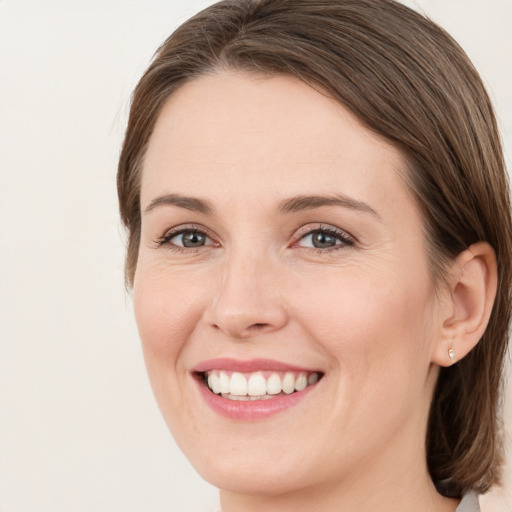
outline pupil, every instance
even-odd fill
[[[205,236],[199,233],[191,232],[182,235],[182,242],[185,247],[196,247],[203,246],[205,242]]]
[[[332,247],[336,244],[336,240],[334,236],[322,232],[318,232],[313,235],[312,240],[314,247],[319,248],[325,248]]]

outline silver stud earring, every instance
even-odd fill
[[[450,358],[452,361],[452,363],[455,359],[455,354],[454,350],[450,348],[448,352],[448,354]]]

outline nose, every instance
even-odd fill
[[[278,330],[285,326],[288,320],[288,314],[282,296],[278,276],[279,272],[262,257],[245,253],[231,256],[226,263],[219,276],[220,285],[217,293],[206,312],[206,318],[210,325],[231,338],[244,339],[265,333],[270,333]]]

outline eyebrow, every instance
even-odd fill
[[[314,209],[324,206],[339,206],[371,214],[381,219],[380,215],[371,207],[366,203],[341,195],[325,196],[313,195],[309,196],[305,195],[300,195],[282,201],[279,205],[278,212],[282,214],[291,213]],[[167,194],[153,199],[143,212],[146,213],[160,206],[167,205],[175,206],[200,213],[212,215],[214,210],[209,202],[201,199],[175,194]]]
[[[146,213],[160,206],[167,205],[177,206],[178,207],[204,214],[213,214],[213,208],[210,203],[204,200],[196,198],[184,196],[177,194],[169,194],[167,195],[159,196],[151,201],[144,211]]]
[[[381,220],[381,217],[376,210],[375,210],[365,202],[359,201],[343,195],[324,196],[314,195],[309,196],[305,195],[301,195],[284,200],[280,204],[277,210],[281,213],[291,213],[318,208],[324,206],[338,206],[374,215]]]

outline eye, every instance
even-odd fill
[[[194,248],[201,247],[205,245],[209,239],[206,234],[196,231],[187,231],[180,233],[173,236],[169,239],[169,242],[177,246],[189,248]]]
[[[298,246],[312,249],[325,250],[341,248],[354,245],[354,241],[352,237],[343,231],[339,229],[331,227],[319,227],[314,229],[308,229],[305,233],[301,235],[297,243]]]
[[[169,245],[179,250],[194,249],[198,249],[205,246],[214,245],[213,241],[206,233],[206,232],[196,227],[192,227],[188,228],[184,227],[171,230],[168,232],[161,238],[156,241],[158,246]]]

